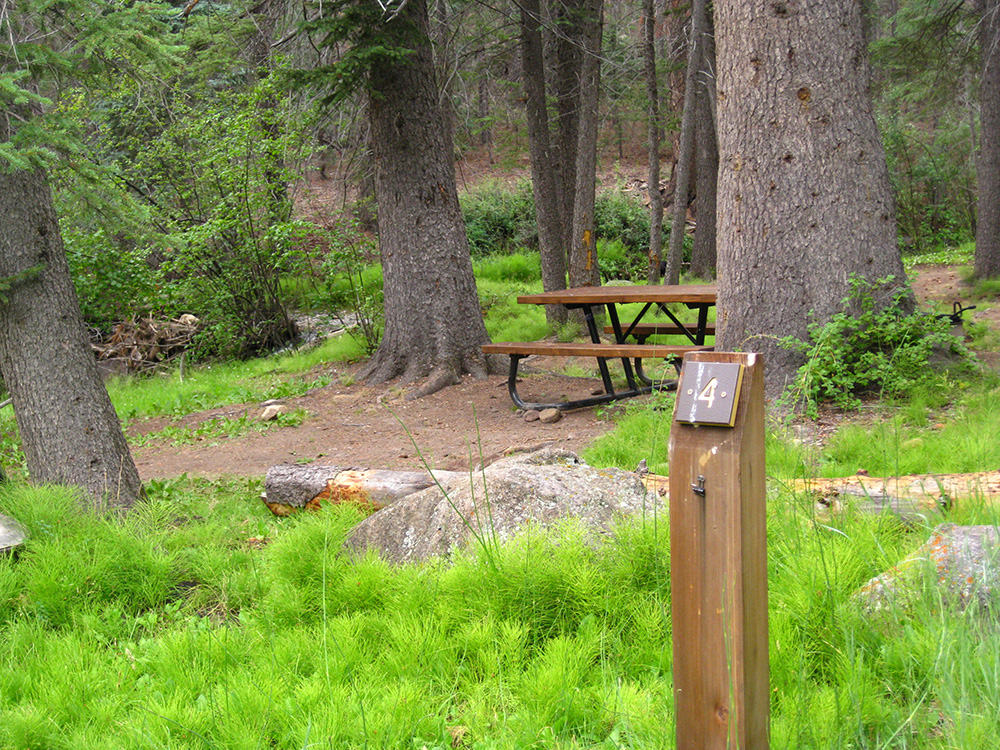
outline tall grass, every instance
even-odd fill
[[[260,481],[177,479],[149,483],[150,500],[122,521],[83,514],[70,490],[0,485],[0,512],[17,517],[31,535],[19,557],[0,557],[0,748],[172,748],[414,748],[673,748],[674,744],[668,518],[664,515],[622,520],[607,543],[594,548],[572,522],[548,533],[530,528],[499,549],[461,551],[450,560],[395,568],[372,555],[352,559],[340,547],[358,517],[350,507],[278,520],[259,502]],[[1000,713],[1000,631],[976,613],[955,611],[927,584],[908,609],[868,616],[853,595],[861,585],[916,549],[929,536],[930,526],[905,526],[886,516],[820,513],[812,498],[793,492],[791,479],[820,473],[995,469],[998,390],[987,382],[951,405],[917,399],[882,420],[841,431],[826,449],[804,446],[781,429],[768,433],[768,563],[772,748],[827,750],[970,750],[995,747]],[[310,360],[300,357],[188,373],[147,386],[115,384],[115,401],[126,414],[172,413],[224,402],[252,400],[311,384]],[[618,429],[585,451],[590,464],[631,469],[643,458],[652,470],[665,474],[671,395],[609,409]],[[984,501],[959,502],[949,521],[997,525],[998,512]],[[483,274],[497,284],[532,286],[536,280],[515,261]]]
[[[340,554],[341,543],[358,516],[347,507],[283,520],[271,517],[256,498],[256,483],[224,484],[178,480],[154,486],[151,504],[126,521],[100,519],[76,511],[75,498],[64,490],[15,488],[0,492],[0,510],[18,516],[32,535],[20,559],[0,558],[0,748],[302,748],[306,747],[433,748],[673,748],[668,524],[665,516],[621,522],[612,541],[595,549],[573,523],[548,534],[530,529],[488,557],[469,549],[448,562],[395,568],[371,555],[357,559]],[[818,516],[810,499],[776,491],[768,498],[769,598],[773,748],[987,748],[995,735],[1000,697],[1000,634],[966,614],[944,608],[930,590],[909,613],[866,618],[851,594],[923,541],[929,529],[908,529],[886,517]],[[972,504],[955,520],[996,524],[993,509]]]

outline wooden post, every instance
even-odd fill
[[[769,674],[768,655],[763,362],[760,354],[703,352],[688,354],[684,359],[669,442],[669,477],[674,691],[676,715],[676,746],[678,750],[767,750],[769,739]]]

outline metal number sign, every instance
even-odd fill
[[[744,365],[737,363],[689,362],[684,365],[678,390],[675,421],[692,424],[701,424],[727,426],[732,427],[735,422]]]

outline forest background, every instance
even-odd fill
[[[335,89],[288,83],[331,73],[347,78],[350,43],[317,45],[313,37],[297,33],[300,9],[272,1],[245,7],[218,4],[136,5],[119,27],[98,29],[39,89],[38,117],[2,153],[14,165],[40,157],[51,171],[58,217],[85,321],[105,336],[120,322],[144,315],[171,317],[190,312],[202,320],[196,355],[245,357],[273,350],[296,338],[291,311],[334,289],[326,283],[377,258],[371,135],[365,110],[369,94],[359,81]],[[967,2],[872,3],[867,18],[874,62],[873,94],[895,196],[901,251],[913,254],[974,239],[977,226],[976,156],[979,149],[978,92],[980,10]],[[506,176],[524,175],[528,149],[516,7],[439,3],[431,9],[438,69],[461,182],[470,169],[498,177],[467,192],[461,202],[473,255],[539,246],[530,187]],[[635,170],[648,170],[649,96],[642,6],[615,1],[605,7],[599,94],[599,152],[605,178],[595,216],[602,276],[639,280],[648,274],[650,197],[674,203],[691,8],[673,1],[654,9],[655,77],[662,93],[659,156],[665,178],[646,196],[646,174],[636,185]],[[343,200],[305,215],[310,176],[333,181]],[[692,227],[707,224],[694,177],[683,207]],[[362,306],[362,321],[378,310],[367,285],[356,299],[328,299],[330,307]],[[7,96],[24,98],[23,73],[7,72]],[[696,267],[700,276],[714,276],[714,255]]]

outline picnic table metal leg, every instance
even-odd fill
[[[593,343],[600,343],[600,336],[591,305],[583,305],[582,308],[584,312],[585,320]],[[608,367],[605,359],[598,358],[598,366],[606,394],[611,395],[615,393]]]
[[[620,322],[615,305],[608,303],[607,308],[617,344],[625,343]],[[632,365],[629,359],[626,357],[621,359],[625,375],[627,384],[630,390],[635,390],[639,387],[636,382],[633,372]],[[596,323],[593,329],[596,330]],[[599,337],[595,342],[599,341]]]
[[[543,403],[525,402],[517,392],[517,376],[520,360],[528,355],[511,354],[508,379],[508,391],[514,404],[519,408],[525,410],[541,410],[549,408],[553,408],[564,411],[607,403],[639,395],[647,394],[652,391],[652,386],[639,387],[627,392],[609,392],[593,397],[563,402]]]

